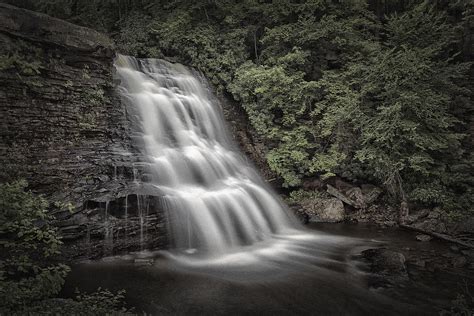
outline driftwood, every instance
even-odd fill
[[[360,208],[360,205],[359,205],[354,201],[349,198],[332,186],[328,184],[327,187],[327,192],[331,195],[337,198],[343,202],[356,208]]]
[[[399,224],[399,227],[409,230],[419,232],[424,234],[429,235],[442,240],[460,245],[469,248],[474,249],[474,244],[471,244],[455,238],[442,234],[434,232],[428,231],[408,225],[404,224]]]

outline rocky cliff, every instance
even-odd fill
[[[124,250],[132,250],[150,246],[164,246],[166,242],[163,213],[145,211],[147,206],[159,203],[157,198],[148,194],[140,183],[140,171],[136,163],[140,158],[129,137],[130,121],[131,117],[115,92],[113,74],[114,44],[108,37],[95,31],[38,13],[0,3],[0,127],[0,181],[4,182],[19,178],[27,178],[31,189],[46,196],[52,202],[69,202],[73,207],[56,206],[55,211],[60,229],[66,242],[69,257],[87,256],[96,257]],[[148,233],[152,228],[158,232]]]

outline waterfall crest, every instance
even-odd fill
[[[157,59],[141,59],[120,55],[115,60],[116,73],[120,81],[120,93],[137,118],[137,137],[143,151],[148,177],[147,181],[162,193],[164,207],[168,214],[172,242],[175,250],[214,256],[227,253],[284,235],[295,233],[299,225],[294,217],[261,178],[253,166],[249,164],[234,144],[226,129],[219,105],[200,76],[184,66]]]

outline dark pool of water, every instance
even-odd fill
[[[399,281],[388,287],[373,286],[367,263],[358,256],[363,249],[382,246],[402,252],[408,257],[420,254],[436,255],[449,251],[448,245],[435,241],[427,243],[417,242],[412,233],[396,229],[385,229],[359,224],[312,224],[309,234],[288,239],[283,237],[268,245],[214,260],[189,259],[160,252],[152,252],[112,258],[74,265],[67,279],[62,295],[66,297],[73,296],[76,288],[82,291],[94,291],[99,287],[115,290],[125,289],[127,302],[138,311],[155,315],[164,314],[249,314],[282,315],[286,314],[337,315],[434,315],[442,308],[449,305],[451,301],[467,282],[474,282],[474,276],[451,270],[431,272],[408,265],[410,277]],[[136,257],[153,259],[151,264],[136,264]]]

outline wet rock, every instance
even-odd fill
[[[302,224],[306,224],[309,223],[310,217],[299,205],[292,204],[294,205],[289,205],[290,210],[294,213],[296,217]]]
[[[429,235],[423,234],[419,234],[415,236],[416,240],[423,242],[426,242],[432,240],[432,237]]]
[[[370,249],[366,250],[361,253],[364,258],[370,262],[372,272],[386,275],[403,276],[407,276],[406,264],[405,266],[406,261],[405,257],[402,253],[389,250],[382,248],[378,248],[376,249]]]

